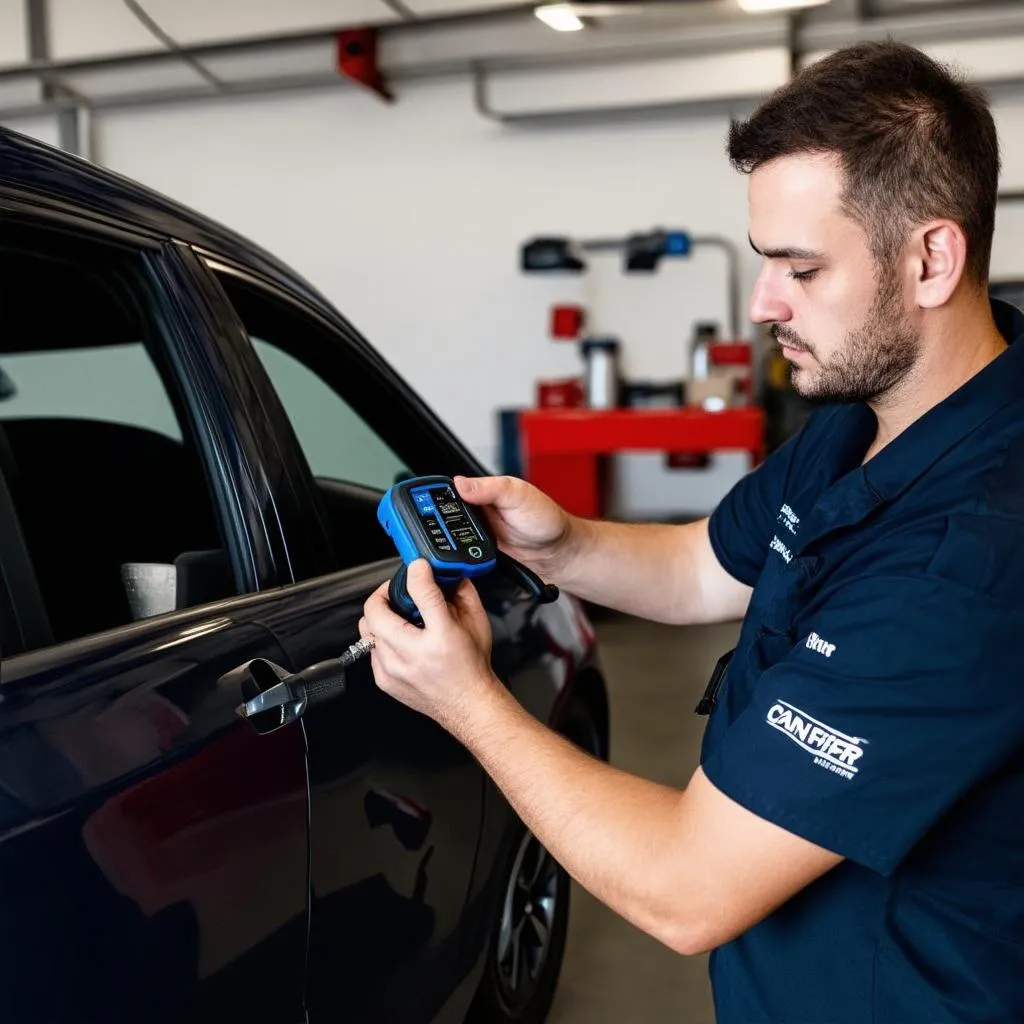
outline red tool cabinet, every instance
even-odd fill
[[[573,514],[593,518],[603,516],[607,456],[632,451],[703,454],[725,451],[743,451],[749,454],[752,468],[764,459],[764,411],[758,407],[748,406],[711,412],[698,407],[678,407],[655,409],[616,408],[612,409],[567,408],[530,409],[520,413],[520,434],[524,476]]]

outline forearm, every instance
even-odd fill
[[[572,876],[617,913],[681,954],[711,949],[748,929],[796,892],[841,861],[841,857],[756,815],[715,788],[698,768],[682,792],[622,773],[580,750],[528,714],[494,674],[489,661],[492,639],[488,615],[474,586],[460,586],[446,600],[425,560],[419,559],[409,567],[408,589],[424,620],[424,629],[413,629],[389,608],[386,583],[367,600],[359,634],[376,638],[371,657],[376,685],[385,693],[433,719],[465,746],[492,778],[529,829]]]
[[[731,609],[721,614],[705,591],[700,554],[702,546],[706,546],[706,525],[630,524],[574,519],[567,552],[552,581],[567,591],[583,599],[647,619],[674,624],[693,624],[731,617]]]
[[[618,914],[677,951],[692,952],[699,922],[688,919],[681,905],[687,886],[685,858],[679,856],[679,815],[684,793],[622,772],[589,756],[535,720],[498,684],[490,698],[457,725],[456,735],[487,771],[531,832],[579,883]]]

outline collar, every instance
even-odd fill
[[[863,467],[867,485],[884,501],[892,500],[909,487],[949,450],[976,430],[1007,404],[1024,397],[1024,313],[1002,300],[992,299],[991,304],[996,325],[1008,344],[1007,349],[952,394],[913,423]]]
[[[932,408],[864,465],[859,463],[878,426],[873,411],[863,402],[840,407],[835,422],[836,463],[832,467],[840,475],[815,506],[808,528],[801,534],[801,551],[833,529],[858,522],[874,508],[899,496],[944,455],[1005,406],[1024,397],[1024,314],[1009,304],[993,298],[992,307],[997,326],[1008,343],[1007,349],[944,401]]]

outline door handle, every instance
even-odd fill
[[[337,657],[316,663],[297,673],[293,673],[268,659],[256,658],[237,666],[220,679],[224,685],[238,685],[242,699],[235,712],[259,734],[269,733],[292,723],[311,708],[341,696],[346,689],[345,662]]]
[[[261,734],[273,731],[291,723],[312,707],[336,698],[345,692],[347,668],[370,652],[374,645],[372,637],[353,642],[339,657],[318,662],[297,673],[291,673],[268,659],[256,658],[236,667],[219,680],[223,685],[238,685],[242,696],[242,703],[236,707],[236,713]]]

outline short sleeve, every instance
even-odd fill
[[[868,868],[888,875],[956,801],[1013,755],[1024,741],[1024,705],[1016,633],[1022,610],[1020,601],[997,600],[938,577],[866,577],[842,587],[802,628],[787,656],[760,674],[752,698],[707,757],[702,769],[715,788],[757,815]]]
[[[709,538],[716,557],[728,574],[750,587],[755,584],[764,566],[787,482],[802,434],[798,432],[790,438],[753,471],[742,478],[725,496],[711,515],[709,522]]]

